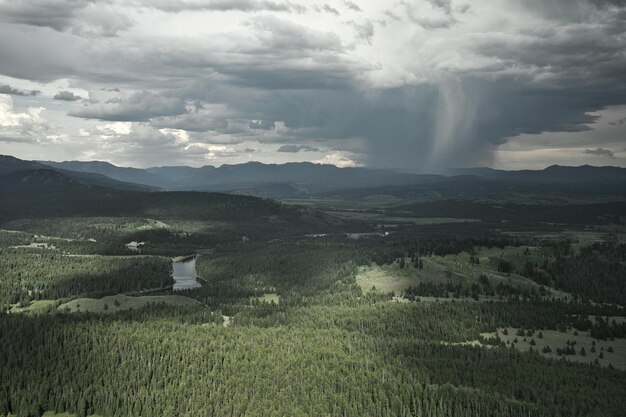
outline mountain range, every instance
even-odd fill
[[[32,186],[61,187],[99,187],[127,191],[200,191],[223,192],[273,198],[299,198],[312,196],[390,194],[408,198],[429,195],[439,195],[444,198],[452,198],[469,194],[477,195],[498,192],[513,192],[535,187],[601,189],[608,189],[609,195],[626,183],[626,169],[614,167],[595,167],[586,165],[578,167],[552,166],[542,170],[505,171],[488,168],[475,168],[455,170],[451,176],[435,175],[422,175],[370,168],[339,168],[335,166],[306,163],[267,164],[252,162],[237,165],[207,166],[196,168],[185,166],[170,166],[141,169],[116,166],[107,162],[95,161],[84,162],[78,161],[55,162],[49,161],[26,161],[10,156],[0,155],[0,187],[6,190],[10,188]]]
[[[217,191],[274,196],[286,196],[307,195],[341,189],[393,185],[408,185],[439,178],[439,176],[410,174],[391,171],[365,168],[339,168],[333,165],[324,165],[308,163],[265,164],[257,162],[252,162],[236,165],[223,165],[219,167],[207,166],[196,168],[185,166],[170,166],[142,169],[118,167],[111,164],[97,161],[84,162],[76,161],[57,162],[41,161],[41,163],[57,169],[70,170],[75,172],[94,173],[107,176],[118,181],[141,184],[171,191],[176,190]]]

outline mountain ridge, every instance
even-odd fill
[[[552,165],[540,170],[533,170],[529,169],[519,170],[502,170],[486,167],[465,168],[455,169],[451,171],[454,174],[475,175],[479,177],[514,180],[536,180],[549,182],[602,181],[626,181],[626,168],[611,166],[594,166],[586,164],[578,166]]]
[[[132,191],[155,191],[157,188],[146,185],[117,180],[101,174],[93,172],[83,172],[53,167],[36,161],[27,161],[19,159],[9,155],[0,155],[0,175],[4,175],[18,172],[38,170],[47,171],[51,170],[59,173],[77,183],[89,186],[97,186],[121,190]]]

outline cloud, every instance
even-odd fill
[[[285,47],[288,51],[297,49],[301,52],[308,50],[328,50],[339,51],[343,49],[342,43],[340,37],[336,34],[330,31],[321,31],[274,16],[266,15],[262,15],[251,18],[248,22],[248,25],[256,39],[261,42],[264,47],[274,50]]]
[[[116,122],[99,127],[91,136],[91,141],[100,143],[92,159],[112,160],[123,165],[147,166],[172,164],[195,158],[193,148],[189,153],[185,149],[191,145],[185,136],[176,131],[164,129],[158,129],[145,122]]]
[[[463,3],[465,4],[461,4],[455,7],[455,11],[460,14],[462,14],[466,13],[471,9],[471,5],[468,3]]]
[[[22,90],[14,88],[9,85],[0,85],[0,94],[4,94],[22,96],[36,96],[42,93],[38,90]]]
[[[558,147],[571,149],[580,158],[596,158],[580,149],[623,148],[622,112],[602,122],[597,111],[626,104],[626,54],[626,7],[621,1],[512,0],[505,6],[494,0],[473,1],[409,0],[398,2],[354,2],[360,13],[346,1],[328,2],[328,6],[349,17],[339,17],[310,2],[301,10],[292,2],[190,0],[181,2],[134,0],[8,1],[0,2],[0,82],[14,85],[31,80],[45,92],[41,97],[28,98],[28,104],[44,105],[58,90],[90,91],[83,103],[58,103],[45,114],[54,114],[54,135],[75,134],[82,128],[91,131],[103,121],[145,122],[144,136],[176,137],[174,130],[187,132],[188,144],[196,143],[264,149],[254,157],[284,159],[311,156],[305,152],[277,152],[281,144],[320,143],[347,158],[369,166],[402,168],[415,171],[442,170],[451,165],[491,164],[501,148],[515,142],[551,149],[552,132],[560,132]],[[177,145],[156,159],[162,162],[167,154],[175,161],[196,160]],[[107,30],[105,10],[132,18]],[[612,127],[612,140],[599,140],[596,131],[609,123]],[[101,152],[112,143],[93,141],[93,136],[81,141]],[[147,160],[140,153],[143,141],[135,141],[132,154]],[[16,107],[27,100],[15,97]],[[102,10],[104,23],[96,21]],[[118,162],[125,154],[115,153]],[[16,113],[28,112],[20,106]]]
[[[79,96],[74,94],[74,93],[67,91],[60,91],[52,98],[56,100],[67,101],[75,101],[83,99]]]
[[[610,158],[614,158],[614,153],[612,150],[603,148],[601,147],[597,147],[599,148],[591,149],[585,149],[583,152],[584,154],[588,154],[597,156],[601,156]]]
[[[340,153],[335,153],[327,154],[322,158],[312,162],[320,164],[333,165],[343,168],[348,167],[353,167],[360,166],[355,161],[348,158]]]
[[[85,36],[114,36],[120,31],[127,29],[133,25],[133,21],[125,14],[117,10],[108,2],[96,2],[89,0],[74,0],[69,2],[60,0],[9,0],[0,3],[0,19],[5,22],[32,26],[47,27],[59,31],[66,31]]]
[[[11,142],[36,143],[46,139],[46,136],[50,134],[51,128],[50,124],[43,118],[41,114],[44,109],[43,107],[29,107],[23,111],[17,111],[14,106],[11,96],[7,95],[0,95],[0,142]]]
[[[126,135],[130,134],[132,130],[132,126],[133,126],[131,122],[115,122],[96,127],[96,129],[106,135]]]
[[[339,11],[328,4],[322,4],[324,5],[314,7],[316,11],[320,12],[329,13],[338,16],[340,15]]]
[[[309,145],[286,144],[281,146],[277,149],[277,152],[293,153],[304,152],[318,152],[321,150],[318,148],[309,146]]]
[[[159,1],[142,1],[136,2],[144,7],[150,7],[168,12],[197,11],[221,11],[219,12],[233,11],[256,12],[261,11],[284,12],[293,12],[302,13],[306,11],[306,7],[294,2],[280,2],[260,0],[200,0],[166,1],[161,0]]]
[[[352,10],[357,12],[361,12],[362,10],[357,4],[353,2],[348,0],[344,0],[343,2],[346,7]]]
[[[223,131],[229,128],[228,120],[223,117],[214,115],[208,112],[195,111],[175,116],[169,116],[156,118],[151,121],[152,125],[159,128],[164,128],[179,129],[192,132]]]
[[[362,23],[351,22],[351,25],[354,27],[357,37],[358,38],[366,42],[371,45],[373,40],[374,34],[374,26],[371,21],[367,20]]]
[[[70,112],[70,116],[111,121],[144,121],[154,117],[182,114],[187,111],[184,103],[181,99],[177,98],[164,97],[147,91],[141,91],[133,94],[127,97],[115,98],[103,103],[90,104],[81,109]]]
[[[270,130],[274,128],[276,123],[272,120],[251,120],[248,125],[250,129],[259,130],[257,129],[264,130]]]
[[[449,28],[458,22],[451,8],[451,4],[449,0],[428,0],[427,2],[431,7],[420,6],[407,2],[400,3],[404,6],[404,12],[409,20],[419,25],[426,30],[441,29]]]

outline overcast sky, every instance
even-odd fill
[[[309,161],[348,166],[386,167],[419,172],[466,166],[490,166],[507,169],[540,168],[553,164],[626,166],[626,0],[408,0],[404,1],[288,0],[0,0],[0,153],[27,159],[60,160],[102,160],[125,166],[233,164],[254,160],[265,162]]]

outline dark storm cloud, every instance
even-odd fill
[[[0,3],[0,15],[4,21],[14,23],[45,27],[49,27],[59,31],[68,28],[75,17],[76,12],[88,6],[92,2],[85,0],[68,1],[50,0],[11,0]]]
[[[529,10],[534,11],[541,16],[551,19],[569,21],[579,21],[582,19],[589,18],[589,13],[605,11],[612,13],[619,13],[626,4],[623,0],[579,0],[575,1],[567,0],[553,0],[549,1],[541,0],[514,0],[519,3]]]
[[[599,147],[595,149],[586,149],[582,152],[585,154],[608,157],[609,158],[614,158],[614,153],[612,150]]]
[[[257,112],[262,106],[264,116],[271,120],[283,120],[288,128],[298,129],[296,135],[304,139],[326,138],[333,139],[364,138],[365,161],[368,165],[400,167],[417,170],[435,170],[444,165],[463,165],[482,162],[487,151],[496,145],[504,143],[509,137],[524,133],[538,133],[550,131],[579,131],[595,120],[589,113],[610,103],[619,103],[624,97],[623,92],[616,91],[610,94],[598,94],[597,90],[556,92],[552,90],[530,90],[525,82],[510,78],[494,81],[472,78],[442,86],[428,85],[408,86],[365,93],[357,89],[271,92],[271,100],[266,96],[250,101],[233,102],[229,104],[243,114]]]
[[[339,52],[344,49],[341,40],[338,35],[330,31],[316,30],[278,17],[266,15],[260,15],[249,20],[249,26],[256,38],[261,42],[263,50],[272,50],[278,53],[297,50],[301,53],[305,51],[332,51]],[[280,50],[285,47],[287,51]]]
[[[0,19],[6,22],[32,26],[47,27],[59,31],[70,31],[76,34],[91,36],[114,36],[119,32],[133,25],[132,19],[111,7],[112,1],[76,0],[65,1],[61,0],[8,0],[0,3]]]
[[[339,36],[332,32],[315,29],[270,15],[260,15],[248,19],[246,25],[253,40],[237,45],[234,51],[217,51],[202,43],[176,39],[144,44],[140,47],[124,39],[119,39],[117,44],[102,40],[87,40],[65,33],[51,33],[36,29],[26,32],[9,27],[0,26],[0,49],[5,59],[0,59],[0,74],[45,81],[66,77],[70,74],[79,74],[87,80],[102,83],[129,84],[144,85],[151,89],[164,89],[163,78],[178,83],[178,88],[202,81],[204,77],[223,74],[229,76],[226,82],[264,88],[313,88],[336,87],[339,77],[345,82],[353,77],[354,73],[346,64],[343,54],[346,50]],[[133,50],[121,60],[119,55],[121,50]],[[23,59],[23,49],[29,49],[28,61]],[[214,88],[220,87],[213,82]]]
[[[288,144],[284,145],[283,145],[278,148],[277,152],[291,153],[306,152],[319,152],[320,150],[319,148],[313,147],[307,145]]]
[[[22,96],[35,96],[40,94],[40,90],[22,90],[14,88],[9,85],[0,85],[0,94],[4,94]]]
[[[283,150],[327,140],[335,147],[354,150],[365,164],[419,170],[443,169],[447,166],[487,162],[493,148],[520,134],[559,131],[576,132],[588,130],[598,117],[589,114],[612,105],[626,104],[625,45],[626,10],[622,2],[514,1],[538,19],[520,14],[517,27],[462,33],[464,20],[477,17],[479,4],[468,5],[440,0],[432,0],[417,7],[415,2],[390,5],[387,15],[397,20],[394,25],[408,25],[417,35],[397,40],[398,56],[391,60],[377,50],[369,49],[364,57],[354,55],[355,49],[390,47],[380,41],[385,29],[368,24],[370,19],[343,20],[341,24],[350,29],[346,38],[328,28],[298,23],[283,18],[285,9],[276,14],[250,13],[238,24],[243,34],[231,38],[221,34],[198,40],[154,35],[154,39],[123,37],[85,39],[74,34],[72,14],[66,24],[49,23],[57,32],[38,27],[25,29],[16,25],[0,25],[0,74],[41,81],[72,77],[94,86],[93,91],[112,86],[122,86],[121,91],[141,91],[130,96],[119,93],[113,101],[97,97],[70,115],[78,117],[115,121],[146,121],[151,128],[183,129],[192,132],[219,131],[221,143],[239,143],[243,140],[289,144]],[[201,1],[151,3],[136,1],[145,13],[173,12],[200,10],[258,11],[270,2],[229,2]],[[202,111],[202,102],[224,105],[228,114]],[[368,76],[377,71],[384,73],[380,85]],[[614,147],[609,141],[580,145],[591,149],[601,143]],[[61,10],[49,18],[63,23]],[[354,37],[373,43],[354,45]],[[35,10],[33,19],[46,18]],[[332,12],[323,19],[337,20]],[[28,60],[23,59],[25,49],[29,51]],[[89,6],[77,1],[86,11]]]
[[[135,23],[124,13],[116,11],[115,6],[131,6],[156,9],[166,12],[201,11],[233,11],[256,12],[260,11],[304,13],[307,8],[295,2],[278,2],[266,0],[188,0],[178,1],[156,0],[132,0],[128,1],[116,0],[8,0],[0,4],[0,18],[6,22],[35,26],[48,27],[58,31],[68,30],[78,34],[88,34],[108,36],[114,36],[120,31],[126,29]]]
[[[483,41],[477,40],[476,50],[484,56],[497,57],[500,61],[503,69],[514,67],[543,72],[545,82],[553,88],[571,88],[575,91],[580,85],[587,86],[622,88],[626,87],[626,78],[623,70],[626,66],[626,56],[623,52],[623,34],[614,34],[611,28],[614,19],[620,19],[626,28],[626,20],[622,17],[612,17],[605,27],[592,27],[585,25],[573,25],[566,27],[542,28],[517,39],[492,37]]]
[[[144,121],[155,117],[182,114],[186,112],[185,104],[182,99],[166,97],[160,96],[151,92],[138,92],[127,98],[119,98],[110,100],[105,103],[90,104],[81,109],[68,113],[72,116],[82,118],[87,118],[111,121]]]
[[[223,130],[228,129],[228,121],[222,117],[212,117],[207,114],[199,112],[188,113],[177,116],[160,117],[152,120],[151,124],[155,127],[160,128],[166,128],[179,129],[194,132],[201,132]]]
[[[65,32],[52,32],[38,28],[34,28],[27,30],[10,25],[0,25],[0,49],[2,56],[0,60],[0,74],[6,75],[16,78],[35,80],[45,82],[51,81],[84,71],[89,78],[94,72],[93,64],[95,60],[85,59],[98,51],[96,41],[89,49],[89,42]]]
[[[75,101],[80,100],[83,98],[71,92],[67,91],[60,91],[52,98],[56,100],[67,101]]]

